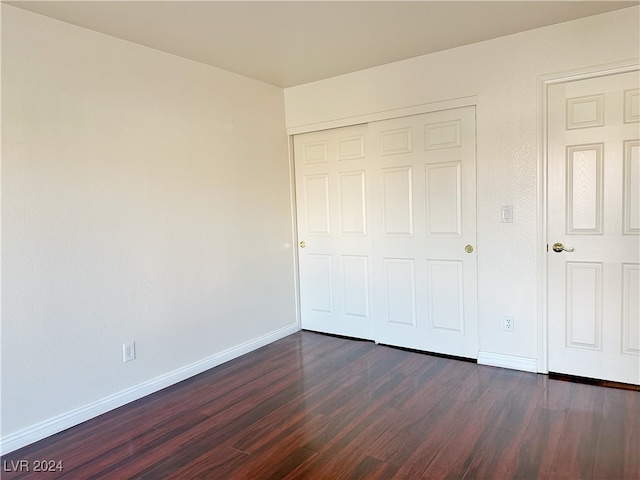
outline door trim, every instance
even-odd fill
[[[538,239],[536,252],[537,276],[537,369],[538,373],[548,373],[549,344],[548,339],[549,316],[548,316],[547,239],[548,230],[547,226],[548,164],[547,103],[548,87],[555,84],[635,71],[640,70],[640,59],[636,58],[631,60],[551,74],[537,77],[538,116],[537,193],[537,209]]]
[[[298,134],[306,133],[373,122],[440,111],[478,105],[477,97],[475,95],[417,105],[380,111],[349,117],[313,123],[304,125],[288,127],[286,133],[290,136]]]
[[[291,237],[292,241],[291,245],[294,274],[294,290],[295,312],[295,318],[298,332],[301,329],[301,316],[300,293],[299,264],[299,251],[297,247],[298,243],[297,204],[297,197],[295,181],[296,180],[295,173],[294,142],[293,135],[287,135],[288,147],[288,161],[290,208],[291,222]]]

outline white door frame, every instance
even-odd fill
[[[538,243],[536,255],[537,271],[537,302],[538,306],[537,351],[537,373],[548,373],[548,311],[547,232],[548,157],[547,152],[548,145],[547,122],[547,94],[549,85],[635,71],[640,69],[640,58],[616,63],[585,68],[538,77],[537,85],[538,91],[538,163],[537,188],[538,196],[537,203]]]

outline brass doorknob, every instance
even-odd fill
[[[472,245],[466,245],[465,248],[465,252],[468,253],[472,253],[474,249]]]
[[[553,244],[552,248],[554,252],[559,253],[563,251],[569,252],[573,252],[575,248],[571,247],[566,247],[561,243],[558,242]]]
[[[306,245],[304,241],[301,241],[299,244],[301,248],[305,248]]]

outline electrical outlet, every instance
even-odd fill
[[[514,331],[514,317],[512,316],[503,316],[503,326],[505,331],[512,332]]]
[[[135,355],[135,342],[131,342],[123,344],[123,361],[125,362],[129,362],[135,360],[136,356]]]

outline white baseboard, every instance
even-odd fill
[[[533,358],[523,357],[485,352],[479,352],[477,360],[478,364],[505,368],[530,372],[537,373],[537,359]]]
[[[285,337],[298,331],[300,326],[296,323],[228,349],[191,364],[124,390],[118,392],[91,403],[38,423],[5,436],[0,439],[0,454],[3,455],[62,431],[150,394],[177,383]]]

